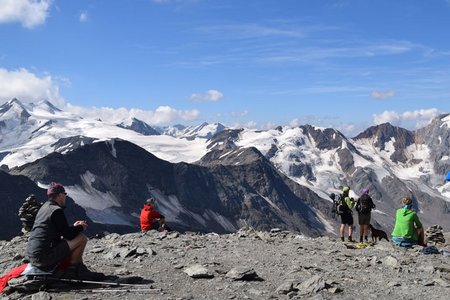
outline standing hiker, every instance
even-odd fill
[[[161,231],[165,231],[165,217],[155,208],[156,204],[154,199],[151,195],[146,201],[141,211],[140,218],[140,223],[142,232],[145,232],[154,229]]]
[[[418,217],[416,212],[412,208],[412,200],[408,197],[404,197],[402,200],[403,207],[396,211],[396,216],[394,229],[392,233],[392,240],[396,245],[408,247],[412,246],[417,244],[425,247],[424,234],[423,226]]]
[[[353,208],[355,204],[354,199],[349,196],[350,187],[346,186],[342,189],[342,194],[340,195],[339,204],[342,208],[340,209],[341,213],[340,214],[341,218],[340,233],[341,240],[343,241],[345,240],[344,236],[345,232],[345,225],[349,226],[348,227],[348,240],[349,242],[353,242],[352,236],[353,228],[353,223],[352,208]]]
[[[362,194],[356,203],[356,209],[358,213],[358,222],[360,226],[360,243],[363,243],[363,235],[366,242],[368,242],[368,235],[369,227],[371,219],[371,211],[375,206],[372,199],[369,195],[369,189],[365,188],[361,190],[361,194]]]
[[[76,221],[73,226],[69,226],[64,212],[67,194],[63,186],[53,181],[49,186],[47,193],[49,198],[38,211],[27,245],[27,253],[32,265],[46,271],[51,271],[55,270],[57,266],[61,266],[62,261],[69,261],[70,264],[61,275],[61,277],[74,279],[95,280],[101,280],[105,278],[104,274],[90,271],[83,263],[83,255],[88,239],[82,232],[88,228],[86,221]]]

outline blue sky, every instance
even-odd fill
[[[88,116],[97,116],[111,120],[135,116],[153,125],[191,124],[221,122],[229,126],[244,126],[264,129],[279,125],[310,124],[336,128],[351,136],[372,125],[387,122],[411,129],[422,126],[437,114],[450,112],[450,0],[344,0],[340,1],[268,0],[81,0],[74,1],[50,0],[0,0],[0,103],[16,97],[24,101],[35,101],[46,98],[67,109]]]

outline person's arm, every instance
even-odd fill
[[[415,213],[414,216],[413,220],[415,224],[416,228],[423,228],[423,226],[418,217],[417,213]]]
[[[83,231],[83,226],[79,225],[75,226],[69,226],[66,218],[64,213],[62,209],[58,209],[51,215],[51,220],[55,225],[58,231],[65,239],[70,240],[71,240],[76,237],[79,233]]]
[[[358,212],[360,211],[360,198],[358,198],[356,202],[356,203],[355,207]]]
[[[152,210],[154,211],[151,211],[151,217],[156,219],[157,218],[162,219],[165,217],[157,211],[156,210]]]

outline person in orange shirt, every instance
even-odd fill
[[[155,200],[150,196],[146,201],[141,211],[140,218],[141,232],[145,232],[153,229],[161,231],[167,230],[165,228],[165,218],[160,212],[156,210],[155,205],[156,207]]]

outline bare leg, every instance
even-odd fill
[[[362,225],[363,230],[363,234],[364,236],[368,236],[368,232],[369,230],[368,225]]]
[[[424,246],[425,247],[427,246],[425,242],[424,233],[424,232],[423,228],[416,228],[417,233],[418,231],[419,236],[418,245]]]
[[[162,218],[160,219],[159,220],[159,226],[160,228],[164,228],[165,221],[166,220]]]
[[[344,237],[345,228],[345,224],[341,224],[340,229],[340,236],[343,237]]]
[[[351,237],[353,232],[353,225],[348,225],[348,236]]]
[[[75,238],[71,240],[67,240],[71,253],[70,254],[70,264],[78,264],[83,262],[83,255],[88,239],[84,234],[80,233]]]

